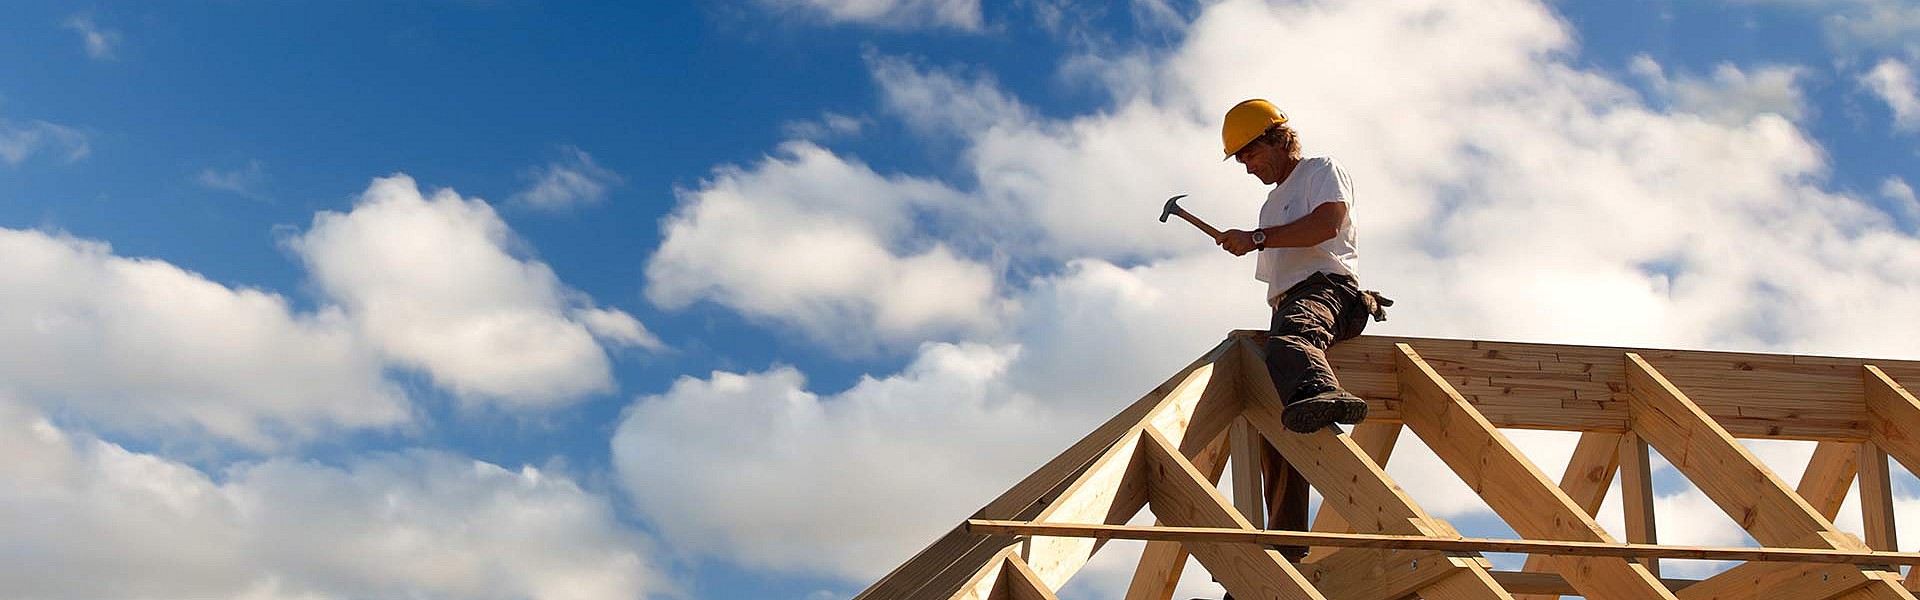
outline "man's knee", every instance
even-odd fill
[[[1334,332],[1326,324],[1314,319],[1301,319],[1299,320],[1288,320],[1270,332],[1270,344],[1279,344],[1295,348],[1325,350],[1335,339]]]

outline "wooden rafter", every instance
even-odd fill
[[[981,509],[973,518],[1032,519],[1040,513],[1114,444],[1157,412],[1169,412],[1172,397],[1203,392],[1212,380],[1212,363],[1233,344],[1226,341],[1182,370]],[[1009,536],[980,536],[967,533],[963,527],[957,527],[858,595],[855,600],[946,599],[960,593],[964,585],[982,571],[996,568],[998,553],[1019,541]]]
[[[1818,443],[1798,486],[1795,491],[1825,518],[1832,521],[1838,514],[1857,473],[1859,453],[1851,443],[1824,441]]]
[[[1459,536],[1452,526],[1420,509],[1351,438],[1328,429],[1304,435],[1287,431],[1282,420],[1282,403],[1266,371],[1261,357],[1251,342],[1243,340],[1221,358],[1222,369],[1238,369],[1245,416],[1285,457],[1301,457],[1290,461],[1323,495],[1322,509],[1340,510],[1355,531],[1374,533]],[[1435,580],[1412,579],[1401,595],[1444,580],[1458,579],[1445,584],[1449,593],[1458,598],[1511,598],[1487,577],[1488,565],[1480,558],[1434,556],[1434,560],[1447,562],[1448,568],[1437,571]]]
[[[1140,443],[1150,477],[1148,490],[1156,515],[1166,522],[1197,526],[1226,527],[1241,531],[1254,531],[1252,525],[1231,506],[1157,431],[1145,430]],[[1189,551],[1231,592],[1243,598],[1303,599],[1318,600],[1326,599],[1290,563],[1275,551],[1250,544],[1189,544]]]
[[[978,511],[969,522],[1004,525],[992,531],[956,527],[855,598],[862,600],[1050,600],[1109,540],[1151,530],[1126,600],[1169,600],[1189,553],[1237,598],[1400,600],[1408,597],[1543,600],[1565,593],[1600,598],[1912,600],[1891,564],[1908,564],[1913,556],[1884,552],[1896,545],[1888,459],[1920,466],[1920,402],[1896,381],[1920,376],[1920,362],[1365,336],[1339,344],[1328,355],[1344,385],[1373,404],[1369,421],[1349,436],[1336,428],[1302,436],[1282,427],[1280,398],[1266,374],[1256,332],[1238,332]],[[1417,435],[1524,540],[1471,540],[1418,507],[1382,470],[1403,426]],[[1658,451],[1761,544],[1762,548],[1692,548],[1654,545],[1647,448]],[[1257,491],[1237,508],[1215,489],[1230,461],[1248,471],[1236,487],[1257,490],[1258,463],[1269,444],[1325,498],[1312,532],[1262,532]],[[1559,483],[1547,479],[1499,430],[1507,426],[1583,432]],[[1736,436],[1820,441],[1798,488],[1790,488],[1741,446]],[[1751,561],[1704,580],[1663,579],[1636,560],[1677,556]],[[1628,543],[1612,540],[1593,520],[1617,471],[1627,497]],[[1837,531],[1831,522],[1856,476],[1861,484],[1867,541]],[[1482,551],[1517,551],[1531,554],[1524,572],[1493,572]],[[1273,549],[1273,544],[1314,545],[1307,562],[1295,566]],[[1142,508],[1154,511],[1158,528],[1125,526]]]
[[[1367,422],[1356,426],[1350,436],[1356,445],[1374,462],[1384,468],[1403,428],[1399,423]],[[1314,520],[1311,530],[1342,533],[1351,532],[1351,527],[1339,510],[1320,510]],[[1309,562],[1318,562],[1335,549],[1317,547],[1311,548],[1305,560]]]
[[[1599,432],[1587,432],[1581,434],[1563,474],[1560,485],[1561,489],[1590,516],[1596,516],[1604,501],[1618,464],[1620,455],[1618,448],[1622,434]],[[1552,568],[1551,556],[1543,555],[1530,555],[1523,567],[1523,573],[1549,573]],[[1539,594],[1516,595],[1516,600],[1556,600],[1561,593],[1559,587],[1552,587],[1555,591]],[[1561,585],[1565,583],[1563,578],[1558,578]],[[1566,593],[1573,593],[1569,585]]]
[[[1124,600],[1170,600],[1180,579],[1189,555],[1179,542],[1165,541],[1155,541],[1146,544]],[[1191,461],[1206,477],[1209,484],[1217,484],[1223,474],[1229,447],[1227,434],[1221,434]],[[1156,519],[1156,524],[1164,523]]]
[[[1681,391],[1637,354],[1626,354],[1633,431],[1660,449],[1662,454],[1755,539],[1765,545],[1793,547],[1816,547],[1840,550],[1863,550],[1866,546],[1839,531],[1741,445]],[[1913,598],[1898,585],[1898,574],[1863,570],[1840,574],[1845,583],[1858,582],[1858,592],[1844,596],[1848,598]]]
[[[999,578],[1000,586],[988,600],[1059,600],[1055,594],[1025,562],[1018,554],[1009,553],[1002,568],[1002,573]]]
[[[1399,344],[1399,371],[1403,394],[1402,418],[1415,433],[1518,533],[1526,538],[1608,543],[1615,542],[1594,519],[1542,473],[1490,423],[1408,345]],[[1644,566],[1619,558],[1561,557],[1555,559],[1557,571],[1585,596],[1597,598],[1652,598],[1672,600],[1672,596]]]

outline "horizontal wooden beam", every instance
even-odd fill
[[[1920,553],[1874,552],[1802,548],[1705,547],[1538,540],[1519,540],[1476,538],[1440,538],[1417,536],[1208,528],[1046,523],[969,519],[964,526],[975,534],[1178,541],[1184,543],[1245,543],[1278,546],[1321,545],[1325,546],[1427,550],[1456,553],[1497,552],[1642,559],[1646,558],[1867,565],[1881,567],[1892,565],[1920,565]]]
[[[1398,422],[1402,396],[1395,370],[1395,344],[1408,343],[1488,420],[1497,427],[1621,433],[1626,430],[1629,417],[1622,354],[1637,353],[1681,387],[1710,416],[1735,437],[1860,442],[1870,436],[1861,375],[1863,364],[1874,364],[1893,380],[1920,383],[1920,361],[1485,341],[1364,335],[1332,346],[1326,353],[1344,389],[1370,400],[1369,422]],[[1265,331],[1236,331],[1233,336],[1264,339]]]

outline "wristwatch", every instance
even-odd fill
[[[1251,231],[1251,236],[1255,249],[1264,249],[1264,244],[1267,237],[1264,231],[1259,229]]]

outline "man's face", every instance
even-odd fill
[[[1278,159],[1278,154],[1267,144],[1257,141],[1249,144],[1235,155],[1235,159],[1244,165],[1247,173],[1256,177],[1264,184],[1273,184],[1278,181],[1281,168]]]

